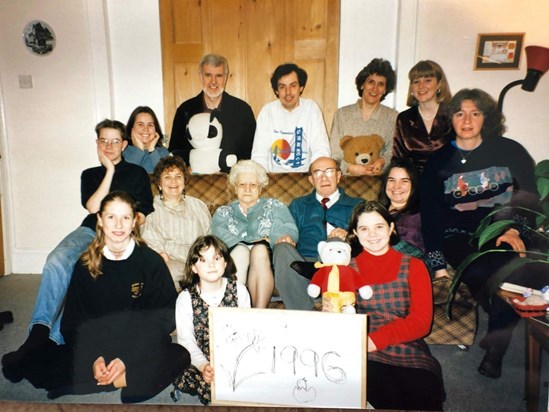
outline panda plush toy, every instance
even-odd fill
[[[220,147],[223,134],[222,126],[217,117],[215,110],[211,113],[202,113],[196,114],[190,118],[187,127],[187,138],[193,147],[189,154],[189,163],[193,174],[210,174],[219,172],[222,167],[232,167],[238,160],[236,155],[227,153]]]

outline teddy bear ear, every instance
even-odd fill
[[[326,243],[325,241],[320,241],[318,244],[318,245],[317,249],[320,256],[322,249]]]
[[[344,149],[344,147],[350,140],[351,142],[352,136],[343,136],[340,141],[339,146],[340,144],[340,148]]]

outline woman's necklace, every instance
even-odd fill
[[[467,158],[473,151],[474,150],[468,151],[464,156],[464,151],[463,151],[458,147],[456,145],[456,149],[457,147],[459,153],[462,158],[460,162],[463,164],[465,164],[467,162]]]
[[[479,147],[481,142],[473,148],[469,150],[462,150],[454,140],[452,143],[459,153],[461,157],[462,158],[460,162],[463,164],[466,164],[468,156],[475,150]]]

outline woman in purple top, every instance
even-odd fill
[[[383,177],[382,184],[382,189],[379,200],[389,211],[395,220],[397,231],[401,239],[424,252],[424,245],[421,230],[421,221],[419,213],[419,206],[418,179],[417,172],[413,164],[405,159],[392,161]]]

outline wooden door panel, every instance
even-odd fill
[[[173,31],[173,42],[176,44],[185,44],[187,43],[202,44],[205,38],[202,28],[202,16],[208,16],[208,2],[193,0],[180,0],[171,2]]]
[[[197,94],[201,88],[197,73],[197,65],[203,55],[209,53],[217,53],[227,57],[230,68],[230,77],[227,84],[227,92],[249,102],[256,116],[264,104],[275,99],[270,83],[270,77],[277,66],[285,62],[295,62],[308,72],[309,80],[303,96],[316,100],[325,114],[328,131],[337,105],[338,86],[339,0],[160,0],[164,93],[165,131],[170,134],[175,110],[185,100]]]
[[[285,55],[284,44],[285,44],[284,23],[285,13],[280,1],[269,0],[253,2],[246,9],[246,35],[248,40],[247,53],[248,80],[247,95],[247,101],[252,108],[256,116],[264,104],[276,98],[270,85],[270,79],[273,71],[276,66],[288,60]]]
[[[227,59],[229,63],[230,73],[229,81],[227,82],[226,89],[228,93],[246,100],[246,80],[247,76],[246,63],[246,44],[247,40],[244,32],[244,21],[241,0],[212,0],[211,8],[212,48]]]

